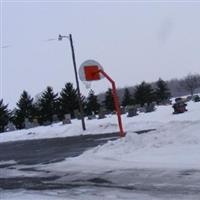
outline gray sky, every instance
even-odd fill
[[[49,39],[57,39],[58,33],[66,35],[72,33],[73,37],[77,62],[77,66],[87,59],[95,59],[103,65],[104,69],[116,82],[118,87],[130,86],[144,81],[155,81],[160,77],[165,80],[173,78],[179,78],[184,76],[189,73],[200,73],[200,28],[199,24],[200,16],[200,1],[190,1],[186,2],[176,1],[167,1],[158,3],[145,1],[137,2],[126,1],[95,2],[91,3],[88,1],[71,2],[63,1],[25,1],[27,3],[7,0],[1,2],[1,88],[0,99],[3,98],[5,103],[9,103],[12,108],[18,100],[22,91],[26,90],[33,96],[44,90],[48,85],[53,87],[56,92],[60,91],[66,82],[75,82],[69,41],[67,39],[60,42],[56,40],[46,41]],[[105,90],[110,86],[105,79],[91,84],[96,94]],[[87,96],[87,91],[82,83],[80,83],[82,92]]]

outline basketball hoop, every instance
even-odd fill
[[[102,66],[97,62],[93,60],[86,60],[88,61],[83,62],[79,69],[79,77],[81,81],[82,81],[86,88],[86,89],[90,89],[91,87],[91,81],[96,81],[100,80],[105,77],[112,85],[112,89],[113,97],[115,105],[115,109],[117,114],[118,119],[118,123],[120,131],[120,137],[124,137],[125,135],[125,133],[123,129],[121,117],[121,113],[119,104],[119,100],[117,95],[116,86],[114,80],[104,71]]]
[[[80,67],[78,73],[79,71],[79,77],[82,82],[86,81],[90,82],[91,81],[97,81],[103,79],[104,77],[103,75],[99,73],[99,70],[103,70],[103,67],[96,61],[92,60],[88,60],[84,62],[83,62]]]
[[[86,60],[86,61],[82,63],[80,67],[78,73],[79,71],[79,77],[82,82],[87,90],[89,90],[91,89],[92,81],[97,81],[105,77],[103,75],[99,73],[99,70],[103,70],[103,68],[97,61],[91,60]]]

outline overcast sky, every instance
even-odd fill
[[[191,1],[185,2],[177,1],[174,3],[167,1],[158,3],[154,2],[127,2],[123,1],[97,2],[90,3],[89,1],[69,2],[65,1],[25,1],[27,3],[7,0],[1,2],[1,94],[0,99],[3,98],[5,103],[9,103],[10,107],[14,106],[23,90],[27,90],[33,97],[42,91],[48,86],[52,86],[55,92],[59,92],[66,82],[75,82],[69,41],[67,39],[62,41],[57,41],[58,34],[66,35],[72,32],[78,68],[82,62],[88,59],[95,59],[103,65],[104,69],[116,82],[118,87],[131,86],[139,83],[144,80],[147,81],[155,81],[160,77],[166,80],[173,78],[179,78],[191,73],[200,73],[200,28],[199,24],[200,18],[200,2],[196,1]],[[105,79],[91,84],[92,89],[97,93],[107,90],[109,86]],[[84,85],[80,82],[82,92],[87,95]],[[46,41],[50,38],[55,40]]]

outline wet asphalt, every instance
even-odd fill
[[[43,164],[61,161],[68,157],[73,157],[77,156],[81,154],[85,151],[89,149],[105,143],[109,140],[115,140],[119,138],[119,133],[109,133],[107,134],[85,135],[68,137],[62,138],[40,139],[36,140],[26,140],[22,141],[10,142],[0,143],[0,161],[4,161],[15,160],[19,164],[30,165],[39,164]]]
[[[85,188],[91,191],[103,191],[108,189],[113,190],[147,194],[158,199],[164,199],[163,196],[167,199],[180,199],[185,198],[189,200],[200,200],[200,170],[192,170],[148,169],[137,169],[115,170],[108,170],[103,172],[97,173],[96,172],[84,173],[80,171],[75,171],[71,173],[57,172],[57,173],[45,170],[38,169],[36,164],[47,164],[61,161],[68,157],[75,157],[87,150],[103,144],[110,140],[115,140],[119,138],[118,133],[108,133],[110,134],[85,135],[63,138],[42,139],[38,140],[23,141],[0,143],[0,162],[13,160],[17,163],[4,163],[0,164],[0,189],[7,190],[25,189],[26,190],[64,190],[68,191],[76,189]],[[30,176],[8,176],[7,170],[17,169],[26,174],[30,172]],[[136,132],[139,134],[150,134],[151,130],[144,130]],[[22,165],[24,167],[17,168]]]

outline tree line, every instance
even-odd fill
[[[34,99],[27,91],[23,91],[17,103],[16,104],[16,108],[11,111],[8,109],[8,105],[4,104],[3,99],[0,100],[0,132],[4,132],[6,126],[10,121],[14,124],[17,129],[23,129],[25,126],[25,120],[28,119],[31,123],[36,119],[40,125],[44,125],[46,122],[51,123],[54,121],[53,117],[57,116],[58,120],[63,120],[65,114],[70,114],[72,118],[75,118],[75,111],[79,111],[78,94],[77,89],[74,88],[72,83],[67,82],[64,87],[59,94],[54,92],[52,87],[48,86],[42,93],[39,97]],[[138,85],[134,87],[134,91],[132,93],[129,88],[125,88],[123,94],[121,98],[121,106],[125,107],[131,105],[138,105],[142,106],[146,103],[148,104],[152,102],[159,104],[168,100],[171,96],[171,92],[168,86],[168,83],[161,79],[153,84],[144,81]],[[98,96],[91,90],[86,98],[83,94],[81,97],[81,102],[83,106],[85,116],[94,114],[98,114],[99,110],[103,108],[108,112],[112,112],[115,110],[113,98],[112,94],[112,90],[109,88],[104,95],[104,99],[100,102]],[[183,79],[182,80],[182,85],[192,96],[196,90],[200,85],[200,79],[199,75],[192,75],[190,74]]]
[[[48,86],[42,93],[39,97],[35,99],[31,97],[31,96],[27,91],[23,91],[17,103],[15,108],[11,111],[8,109],[8,105],[3,104],[3,98],[0,102],[0,132],[4,132],[5,127],[10,121],[14,124],[17,129],[21,129],[25,128],[25,124],[26,118],[29,122],[33,122],[35,119],[41,125],[45,125],[47,122],[52,123],[54,119],[53,118],[55,115],[59,120],[63,120],[65,114],[70,114],[73,119],[75,116],[75,111],[79,112],[79,108],[78,95],[77,89],[74,88],[72,83],[68,82],[59,94],[54,92],[52,87]],[[100,107],[97,99],[97,95],[91,90],[87,98],[82,95],[81,97],[81,101],[83,105],[85,114],[90,115],[93,113],[97,113]]]

